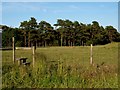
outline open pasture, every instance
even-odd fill
[[[27,57],[29,62],[31,62],[30,66],[19,66],[18,67],[17,62],[13,65],[12,58],[12,50],[6,51],[2,51],[2,70],[3,68],[2,77],[3,81],[2,82],[3,88],[9,87],[10,88],[52,88],[50,87],[57,88],[69,88],[67,87],[74,88],[117,88],[118,86],[117,78],[118,60],[118,43],[110,43],[112,44],[93,46],[93,61],[94,65],[92,67],[90,64],[90,46],[84,46],[64,47],[49,47],[37,48],[35,52],[35,66],[33,69],[32,64],[32,50],[16,50],[16,58],[23,57]]]

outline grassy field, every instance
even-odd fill
[[[32,50],[16,50],[16,56],[17,58],[22,57],[27,57],[29,62],[31,62],[31,66],[18,66],[17,63],[13,64],[12,59],[12,52],[11,50],[2,52],[2,84],[3,88],[118,88],[118,80],[117,76],[118,62],[118,43],[111,43],[111,44],[95,46],[93,48],[93,58],[94,66],[89,65],[90,61],[90,46],[86,46],[68,47],[53,47],[37,48],[35,56],[35,66],[33,69],[32,64]]]

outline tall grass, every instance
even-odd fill
[[[23,66],[25,65],[18,66],[17,63],[13,65],[12,62],[12,51],[3,51],[3,64],[2,69],[3,67],[2,77],[2,84],[3,88],[118,88],[117,68],[117,62],[118,58],[117,57],[118,53],[117,52],[118,48],[117,43],[113,43],[115,44],[111,44],[102,46],[94,46],[93,49],[93,54],[94,66],[89,65],[90,47],[88,46],[82,47],[54,47],[42,48],[38,48],[37,47],[35,59],[36,58],[34,69],[32,66],[32,51],[30,50],[22,51],[24,50],[16,50],[16,56],[19,57],[27,57],[31,64],[30,66]]]

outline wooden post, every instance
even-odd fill
[[[13,45],[13,65],[15,62],[15,46],[14,41],[14,37],[12,37]]]
[[[93,50],[92,49],[93,47],[91,43],[91,45],[90,56],[90,63],[92,66],[93,62],[93,51],[92,53]]]
[[[35,46],[33,46],[33,66],[34,68],[35,58]]]

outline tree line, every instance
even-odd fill
[[[105,29],[102,25],[101,27],[97,21],[93,21],[92,24],[86,24],[76,21],[71,21],[67,19],[63,20],[64,19],[57,19],[57,21],[53,26],[49,23],[45,21],[41,21],[38,23],[36,19],[33,17],[29,18],[31,19],[21,22],[19,28],[15,28],[9,27],[5,25],[0,25],[0,26],[2,29],[2,46],[5,47],[11,47],[12,45],[12,38],[14,35],[15,39],[15,45],[17,46],[26,47],[30,47],[34,45],[38,47],[42,46],[46,47],[44,46],[81,46],[93,44],[94,45],[102,45],[107,44],[113,42],[120,42],[120,33],[112,26],[106,26]]]

